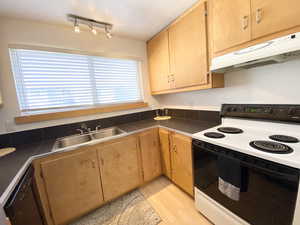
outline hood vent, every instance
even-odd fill
[[[244,69],[249,69],[255,67],[263,66],[273,64],[285,62],[293,59],[300,58],[300,33],[290,35],[286,36],[276,39],[244,49],[224,55],[217,57],[213,58],[212,62],[211,71],[214,72],[222,73]]]

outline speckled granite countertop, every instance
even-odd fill
[[[17,176],[21,176],[23,174],[19,171],[22,169],[24,170],[31,163],[30,159],[34,156],[45,155],[50,154],[52,149],[55,139],[49,139],[33,143],[24,145],[17,146],[17,150],[15,152],[1,158],[0,159],[0,199],[2,204],[6,202],[7,196],[2,196],[5,194],[7,195],[9,193],[7,189],[11,189],[15,186],[11,183],[15,183],[19,180]],[[118,127],[128,133],[127,135],[144,130],[149,128],[158,126],[162,127],[187,135],[191,135],[217,125],[217,122],[211,122],[195,120],[177,119],[173,119],[165,121],[156,121],[152,119],[148,119],[119,125]],[[56,153],[60,151],[56,151]]]

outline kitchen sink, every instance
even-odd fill
[[[113,136],[118,135],[124,133],[124,131],[123,131],[117,127],[113,127],[109,128],[103,129],[96,131],[94,134],[94,132],[91,134],[94,139],[99,139]]]
[[[79,145],[82,144],[87,143],[93,140],[97,140],[118,135],[125,133],[126,132],[122,130],[117,127],[109,127],[111,128],[107,128],[89,132],[89,133],[78,135],[74,135],[61,138],[57,139],[53,147],[52,151],[56,151],[62,148]]]

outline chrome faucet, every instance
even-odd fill
[[[91,130],[91,128],[88,128],[86,124],[84,123],[82,123],[79,129],[75,129],[80,132],[81,135],[85,133],[89,133]]]

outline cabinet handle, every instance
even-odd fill
[[[262,9],[260,8],[256,10],[256,23],[259,24],[261,22],[262,18]]]
[[[177,152],[176,145],[173,146],[173,150],[176,154]]]
[[[92,166],[92,168],[96,168],[96,164],[95,160],[91,160]]]
[[[248,25],[248,16],[244,16],[242,20],[242,26],[243,30],[247,29]]]

